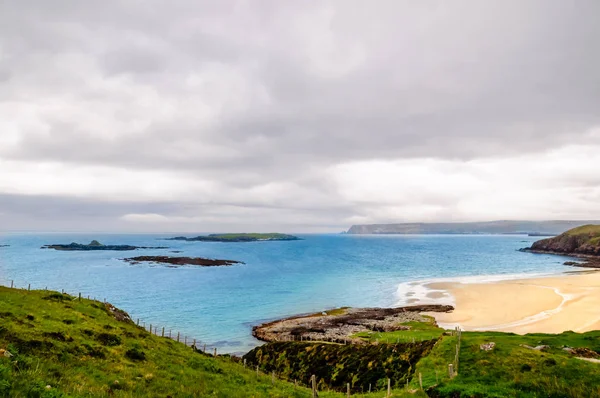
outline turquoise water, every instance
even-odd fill
[[[0,284],[9,284],[12,279],[18,287],[48,288],[107,300],[130,313],[133,319],[140,318],[149,324],[170,328],[219,348],[221,352],[246,352],[258,343],[251,336],[251,326],[264,321],[297,313],[312,312],[339,306],[394,306],[417,300],[427,300],[423,282],[427,280],[470,277],[464,280],[490,280],[499,274],[505,279],[516,275],[561,273],[569,269],[562,265],[566,258],[517,252],[518,248],[529,246],[537,238],[512,235],[423,235],[405,236],[299,235],[304,239],[299,241],[232,243],[187,242],[158,240],[162,235],[43,234],[9,234],[0,236],[0,244],[11,245],[0,249]],[[245,265],[226,267],[200,267],[188,266],[177,268],[147,264],[131,265],[119,259],[138,255],[197,256],[245,261]],[[140,246],[170,246],[165,250],[139,250],[135,252],[65,252],[39,249],[43,244],[79,242],[87,243],[94,238],[105,244],[128,244]],[[171,250],[182,250],[174,255]]]

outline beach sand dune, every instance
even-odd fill
[[[465,330],[496,331],[512,332],[521,334],[538,332],[549,333],[558,333],[568,330],[579,332],[600,329],[600,271],[584,271],[566,275],[484,283],[438,282],[425,285],[431,289],[447,291],[454,297],[456,309],[451,313],[432,313],[440,325],[447,327],[459,326]]]

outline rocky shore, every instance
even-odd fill
[[[565,232],[556,237],[540,240],[533,243],[531,247],[520,249],[521,251],[540,254],[552,254],[561,255],[579,258],[585,260],[585,262],[566,262],[565,265],[590,268],[600,268],[600,225],[585,225]]]
[[[212,266],[230,266],[236,264],[245,264],[242,262],[233,260],[211,259],[203,258],[181,257],[157,256],[139,256],[135,257],[122,259],[131,264],[138,264],[142,262],[146,262],[168,264],[172,266],[190,265],[205,266],[209,267]]]
[[[140,249],[168,249],[168,247],[142,247],[127,245],[105,245],[93,239],[89,244],[82,244],[73,242],[69,244],[55,244],[45,245],[40,248],[43,249],[52,249],[62,251],[130,251]]]
[[[352,336],[358,333],[370,331],[387,332],[399,330],[409,330],[411,327],[400,324],[413,321],[422,322],[429,321],[420,313],[425,312],[448,312],[453,310],[453,306],[445,305],[418,305],[398,308],[342,308],[325,312],[291,317],[267,323],[253,327],[252,333],[254,337],[265,342],[286,341],[329,341],[342,343],[365,344],[364,340]]]
[[[239,234],[212,234],[203,236],[189,237],[184,237],[182,236],[170,238],[164,238],[167,240],[173,240],[193,242],[246,242],[269,241],[283,241],[302,240],[296,236],[278,233],[268,233],[264,234],[250,233],[241,233]]]

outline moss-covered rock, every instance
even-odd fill
[[[257,347],[243,357],[252,367],[257,365],[265,372],[274,372],[281,377],[307,384],[313,373],[317,379],[319,390],[329,389],[344,391],[348,382],[353,392],[367,391],[370,385],[373,390],[387,388],[387,378],[391,379],[392,386],[403,386],[414,371],[415,365],[423,355],[427,355],[438,340],[428,340],[422,342],[393,344],[343,345],[324,343],[294,342],[276,342]]]

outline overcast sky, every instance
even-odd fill
[[[233,231],[342,231],[352,224],[415,221],[465,221],[506,219],[599,219],[600,211],[600,0],[430,1],[341,1],[57,0],[0,0],[0,230]]]

